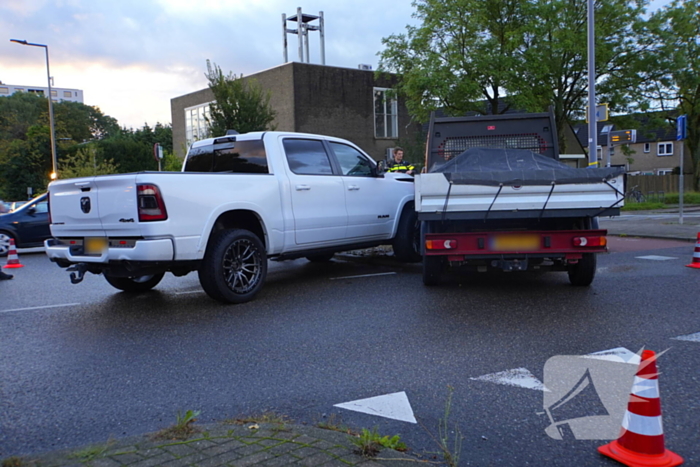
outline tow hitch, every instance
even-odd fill
[[[87,270],[87,265],[84,263],[77,263],[67,268],[67,271],[71,271],[70,280],[72,284],[77,284],[81,282],[84,278],[84,276]]]

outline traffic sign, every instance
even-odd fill
[[[687,138],[687,115],[682,115],[677,118],[677,131],[676,140],[679,141],[683,140]]]
[[[605,104],[596,105],[596,121],[598,122],[607,121],[609,116],[608,111],[608,103],[603,103]],[[589,121],[588,117],[589,111],[588,113],[589,106],[586,106],[586,123],[590,122]]]

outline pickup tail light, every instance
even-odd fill
[[[156,185],[148,184],[137,185],[137,191],[138,213],[140,222],[147,222],[167,220],[167,213],[164,201],[158,188]]]
[[[603,236],[593,236],[589,237],[573,237],[573,245],[576,247],[603,247],[607,245],[607,238]]]
[[[451,239],[443,239],[439,240],[427,240],[425,245],[426,249],[431,250],[444,250],[453,249],[457,248],[457,240]]]

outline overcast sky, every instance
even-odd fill
[[[382,37],[405,32],[406,24],[413,24],[411,0],[306,0],[294,2],[282,0],[0,0],[0,81],[12,85],[47,86],[44,49],[11,43],[11,38],[48,45],[53,86],[84,90],[84,104],[98,106],[104,113],[117,119],[122,126],[141,128],[144,124],[171,123],[170,99],[207,87],[206,60],[214,61],[225,72],[247,75],[283,64],[282,13],[292,16],[300,5],[305,13],[316,15],[323,10],[325,22],[325,56],[327,65],[355,68],[360,64],[370,64],[376,70]],[[320,63],[319,32],[310,32],[311,63]],[[298,39],[289,33],[289,60],[298,62]],[[652,5],[664,4],[669,0],[653,0]],[[288,23],[294,29],[297,23]]]
[[[369,64],[376,69],[382,36],[404,32],[413,12],[410,0],[377,0],[329,1],[307,0],[296,2],[280,0],[0,0],[0,82],[12,85],[47,86],[45,50],[12,43],[10,38],[49,45],[50,69],[54,86],[84,90],[84,104],[98,106],[104,113],[117,119],[122,126],[140,128],[144,124],[171,123],[170,99],[208,87],[205,75],[207,58],[219,65],[223,71],[247,75],[283,64],[282,13],[292,16],[300,5],[305,13],[316,15],[323,10],[325,22],[325,56],[327,65],[356,68],[360,63]],[[320,63],[320,34],[310,31],[310,54],[312,63]],[[298,38],[289,33],[289,61],[298,61]],[[293,30],[297,24],[290,22],[288,27]]]

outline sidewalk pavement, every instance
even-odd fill
[[[197,431],[184,439],[167,439],[153,434],[108,441],[101,444],[65,451],[58,451],[36,456],[5,458],[1,466],[72,467],[123,467],[150,467],[159,466],[172,467],[195,466],[202,467],[225,466],[319,466],[406,467],[407,463],[428,463],[418,457],[383,447],[375,457],[365,457],[355,452],[358,447],[350,441],[352,435],[322,428],[284,423],[252,423],[241,424],[193,425]]]
[[[683,221],[681,225],[678,208],[673,208],[649,211],[637,211],[623,212],[619,217],[599,217],[600,228],[608,230],[608,235],[617,236],[652,238],[682,240],[692,242],[696,241],[700,232],[700,206],[692,206],[684,209]]]

